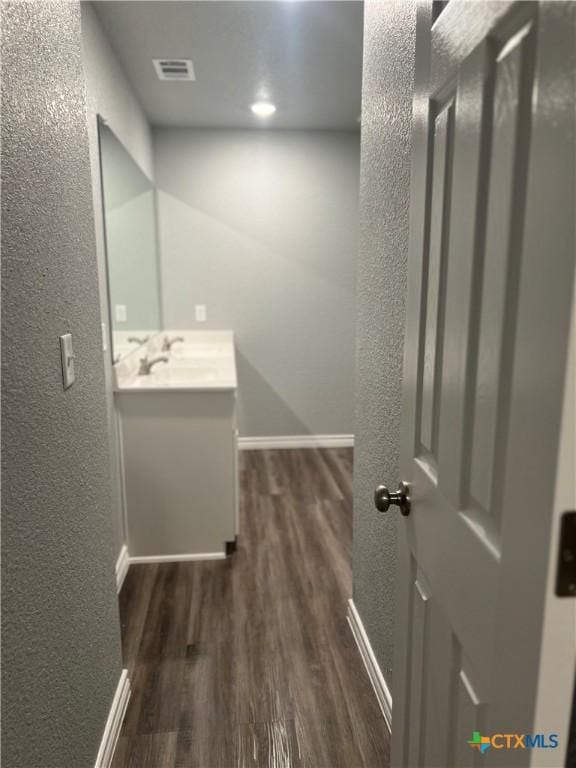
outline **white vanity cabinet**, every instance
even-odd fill
[[[169,355],[169,363],[158,363],[149,376],[130,375],[118,383],[115,395],[122,442],[128,550],[132,560],[196,559],[224,556],[228,542],[233,542],[237,534],[238,500],[236,406],[236,381],[232,336],[227,343],[220,337],[220,353],[211,355],[209,337],[215,334],[198,333],[195,355],[193,331],[186,333],[190,364],[185,364],[184,347],[180,342],[178,355]],[[180,332],[165,332],[167,336],[185,335]]]

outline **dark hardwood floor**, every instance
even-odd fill
[[[237,551],[225,561],[131,566],[120,597],[124,658],[132,681],[132,694],[112,768],[246,768],[254,766],[261,768],[378,768],[389,764],[389,742],[386,727],[346,620],[347,600],[351,593],[352,479],[352,451],[345,449],[241,452],[241,528]]]

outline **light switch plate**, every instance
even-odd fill
[[[207,316],[206,305],[195,305],[195,318],[196,322],[206,322]]]
[[[71,387],[75,380],[74,353],[72,343],[72,335],[69,333],[64,335],[60,336],[61,360],[62,365],[63,383],[64,389]]]
[[[127,322],[127,309],[126,305],[117,304],[115,307],[115,318],[117,322]]]

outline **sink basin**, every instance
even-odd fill
[[[116,366],[117,392],[161,392],[196,390],[235,390],[237,385],[235,363],[233,336],[230,332],[215,332],[179,332],[185,338],[185,342],[176,342],[169,354],[161,352],[161,344],[157,343],[143,353],[150,361],[161,355],[168,357],[168,362],[156,362],[149,375],[138,375],[140,359],[143,355],[129,357],[125,362]],[[172,337],[178,333],[169,331],[167,335]]]
[[[174,344],[170,352],[171,361],[182,360],[180,359],[215,357],[223,357],[229,354],[229,346],[222,344],[184,344],[179,342]]]
[[[158,367],[148,375],[140,376],[136,376],[131,385],[136,388],[152,389],[161,388],[192,388],[206,384],[213,384],[218,378],[222,376],[222,371],[213,366],[204,365],[184,368],[167,366],[163,368]]]
[[[166,369],[194,371],[207,368],[213,368],[219,371],[225,369],[229,362],[223,358],[204,356],[199,356],[181,357],[176,357],[170,356],[169,362],[165,367]]]

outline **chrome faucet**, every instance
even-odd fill
[[[128,343],[136,343],[140,345],[142,345],[146,343],[149,339],[149,337],[147,336],[142,338],[134,337],[129,337],[128,339]]]
[[[150,360],[146,357],[145,357],[140,360],[140,367],[138,373],[139,376],[150,375],[151,371],[153,367],[156,363],[163,362],[168,363],[169,361],[168,357],[164,356],[160,356]]]
[[[173,344],[177,342],[183,342],[185,341],[183,337],[175,337],[170,339],[166,336],[164,339],[161,350],[167,352],[171,351]]]

